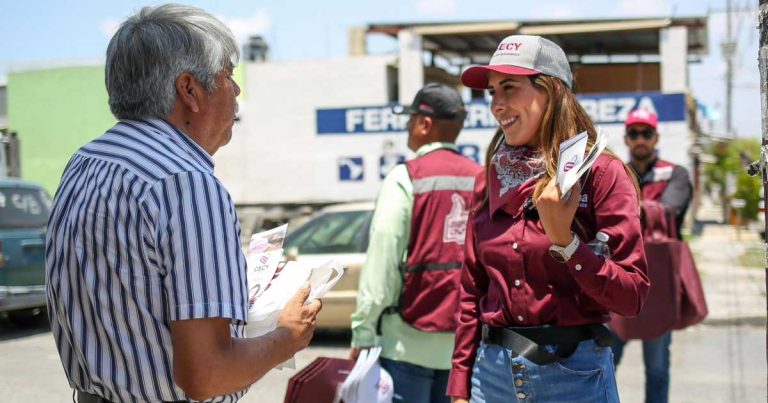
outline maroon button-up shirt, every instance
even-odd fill
[[[467,231],[465,261],[462,272],[461,309],[451,372],[447,392],[449,396],[469,397],[471,373],[481,336],[481,322],[496,327],[554,325],[560,326],[602,323],[609,321],[609,310],[631,317],[639,313],[649,288],[639,217],[639,209],[636,191],[620,160],[607,155],[600,155],[592,167],[588,177],[582,179],[582,193],[572,229],[580,238],[581,244],[568,262],[559,264],[549,253],[551,243],[538,219],[527,218],[523,207],[535,188],[536,180],[530,179],[514,190],[515,194],[503,204],[494,203],[494,197],[471,213]],[[587,244],[599,230],[609,235],[610,259],[597,256]],[[478,205],[485,199],[485,177],[479,175],[473,201]]]

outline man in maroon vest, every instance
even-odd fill
[[[454,88],[440,84],[428,84],[417,93],[412,104],[395,112],[410,115],[408,123],[408,147],[416,153],[416,158],[395,167],[383,181],[372,220],[366,262],[361,274],[356,311],[352,316],[352,356],[356,357],[360,350],[378,344],[382,345],[381,364],[394,379],[394,402],[449,402],[449,398],[445,395],[453,348],[459,299],[460,271],[463,260],[465,231],[469,205],[476,176],[483,170],[480,165],[459,154],[454,143],[463,126],[466,111],[459,95]]]
[[[655,148],[658,141],[658,118],[656,114],[642,109],[631,111],[625,123],[625,143],[630,151],[630,166],[637,176],[642,192],[642,200],[659,202],[674,214],[678,232],[691,199],[692,188],[688,172],[684,167],[659,159]],[[668,402],[669,380],[669,367],[671,336],[671,331],[654,340],[643,340],[643,354],[646,378],[646,402]],[[617,342],[613,347],[615,365],[621,360],[625,342],[616,337]]]

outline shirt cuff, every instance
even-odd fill
[[[470,377],[471,373],[466,371],[460,370],[452,369],[449,376],[446,394],[448,396],[468,399],[470,395]]]
[[[598,257],[586,243],[580,242],[579,246],[569,260],[565,263],[573,275],[577,279],[587,276],[592,276],[600,270],[604,262],[603,260]]]
[[[221,302],[201,303],[190,304],[174,305],[170,312],[170,320],[174,321],[214,318],[224,318],[229,319],[235,324],[244,326],[247,322],[247,309],[245,305],[237,305],[225,302]]]
[[[352,328],[352,334],[351,345],[353,348],[370,347],[376,345],[376,337],[375,332],[363,326],[360,326]]]

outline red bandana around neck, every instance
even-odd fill
[[[489,176],[489,205],[491,213],[505,205],[516,196],[521,185],[526,184],[525,188],[529,187],[527,182],[536,183],[530,180],[536,178],[544,172],[544,161],[542,155],[538,152],[522,146],[510,146],[503,141],[492,158]],[[517,210],[519,206],[511,206],[513,211]]]

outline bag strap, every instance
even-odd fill
[[[379,317],[377,321],[376,328],[376,335],[381,337],[382,333],[381,327],[382,325],[382,319],[384,315],[399,314],[400,310],[399,306],[396,306],[392,305],[394,306],[389,306],[384,309]]]

